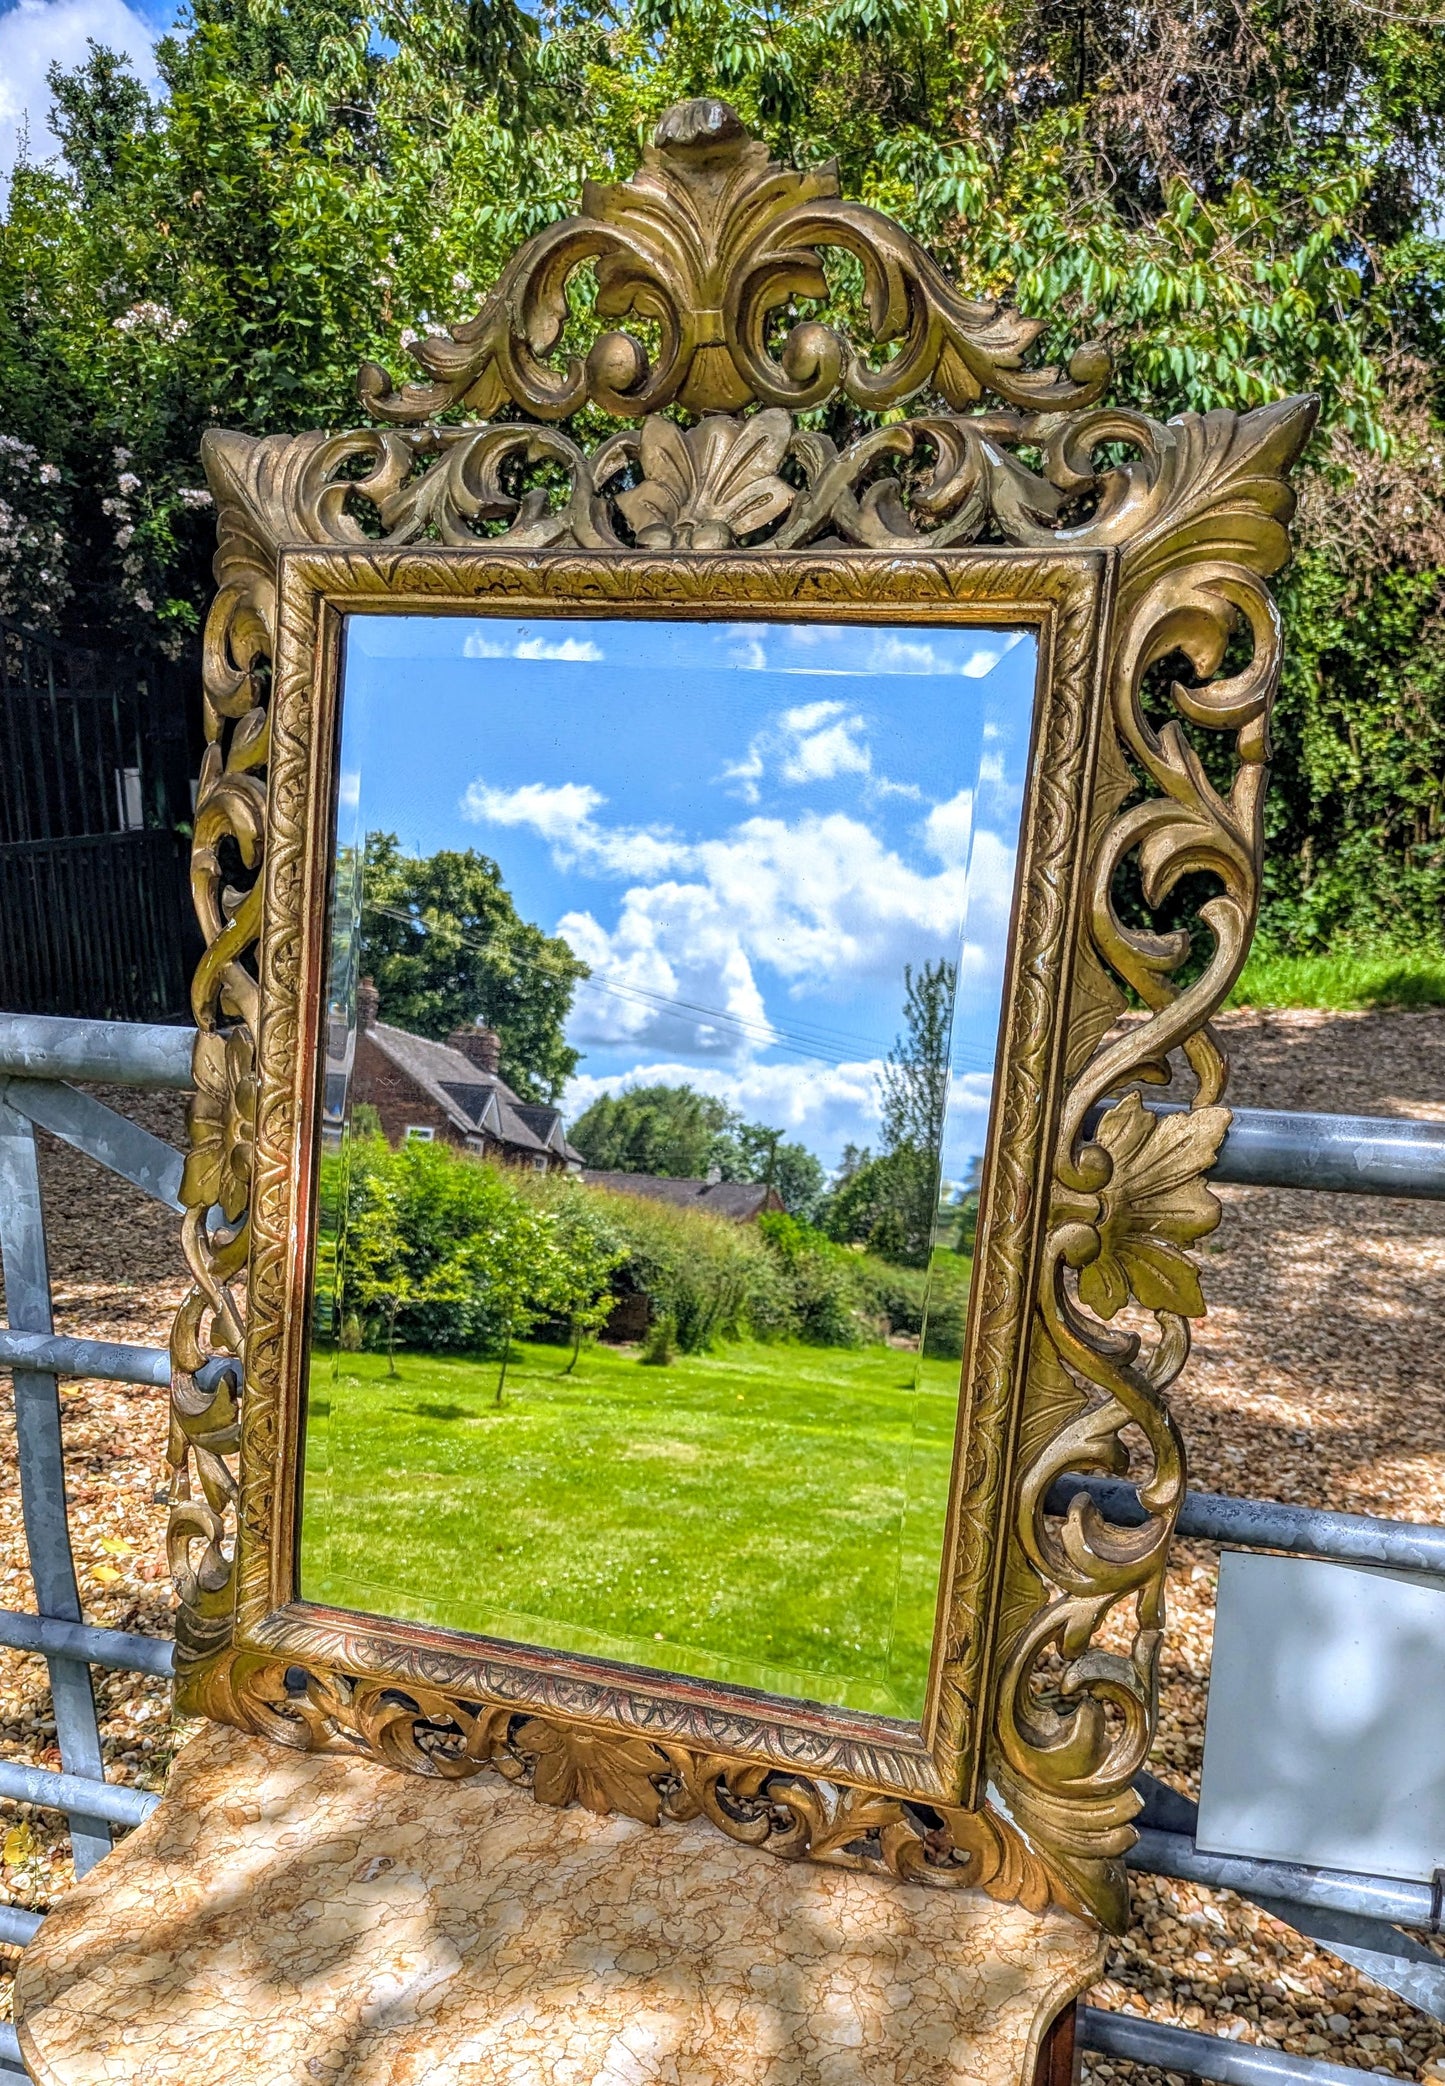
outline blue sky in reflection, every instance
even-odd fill
[[[847,1142],[877,1144],[877,1074],[900,1025],[904,966],[962,954],[945,1177],[960,1179],[984,1138],[1036,669],[1036,643],[1027,633],[806,624],[360,616],[348,619],[341,787],[342,842],[370,831],[395,831],[407,852],[473,847],[496,858],[522,915],[565,937],[593,969],[577,993],[568,1033],[584,1060],[563,1102],[573,1117],[599,1092],[652,1080],[687,1081],[804,1141],[831,1167]]]

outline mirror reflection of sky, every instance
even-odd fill
[[[878,1074],[902,1024],[904,965],[961,956],[944,1179],[960,1180],[984,1144],[1036,673],[1033,635],[1016,631],[767,623],[351,616],[347,628],[339,840],[393,831],[408,854],[472,847],[496,859],[521,915],[566,939],[593,971],[577,991],[567,1033],[583,1060],[562,1101],[570,1121],[600,1093],[654,1081],[693,1084],[808,1145],[831,1167],[847,1144],[878,1144]]]

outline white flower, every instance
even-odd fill
[[[39,470],[39,478],[42,485],[51,486],[59,484],[61,475],[58,467],[50,463],[42,463]]]
[[[470,279],[463,271],[455,271],[452,277],[452,288],[460,293],[468,291],[473,287]]]
[[[128,523],[116,531],[115,540],[118,548],[125,550],[131,542],[135,532],[133,525]]]
[[[178,489],[177,496],[183,506],[192,509],[206,508],[212,505],[212,496],[209,491],[203,488],[191,488],[183,487]]]
[[[123,469],[131,460],[131,452],[127,449],[117,446],[113,451],[113,462],[117,469]]]
[[[151,328],[161,340],[172,341],[189,330],[189,323],[185,318],[174,316],[168,307],[150,300],[141,300],[112,322],[115,329],[127,333],[132,333],[143,327]]]
[[[124,471],[117,480],[119,492],[127,497],[141,489],[141,479],[132,472]]]
[[[154,605],[150,596],[142,590],[138,590],[133,598],[135,606],[143,612],[148,614],[153,612]]]
[[[410,349],[420,338],[419,334],[412,328],[404,328],[400,335],[400,343],[403,349]]]

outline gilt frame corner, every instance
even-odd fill
[[[1155,1730],[1165,1565],[1185,1483],[1184,1448],[1166,1401],[1204,1304],[1188,1249],[1219,1220],[1204,1178],[1227,1125],[1224,1054],[1208,1026],[1242,968],[1259,899],[1269,714],[1280,670],[1280,626],[1266,583],[1288,558],[1289,470],[1311,433],[1314,401],[1159,421],[1098,403],[1108,358],[1080,349],[1064,373],[1025,367],[1039,324],[964,298],[900,227],[838,197],[831,172],[779,169],[722,103],[670,111],[632,180],[587,189],[582,214],[525,242],[475,320],[416,349],[425,380],[398,391],[370,364],[358,386],[379,427],[285,437],[210,434],[204,451],[221,536],[204,665],[207,748],[197,802],[192,881],[207,946],[195,980],[196,1084],[182,1202],[192,1287],[175,1320],[170,1450],[179,1704],[299,1747],[346,1747],[433,1776],[498,1769],[543,1799],[661,1820],[703,1817],[741,1843],[1123,1923],[1133,1784]],[[965,1375],[970,1405],[921,1742],[880,1720],[739,1704],[735,1691],[643,1684],[636,1675],[302,1607],[289,1585],[315,1068],[307,1024],[319,947],[339,617],[403,605],[558,614],[637,610],[1034,622],[1040,632],[1040,698]],[[875,351],[806,315],[777,343],[779,310],[830,293],[821,254],[832,247],[862,263]],[[601,333],[586,356],[557,361],[569,274],[595,268],[599,312],[660,314],[657,361],[628,333]],[[1081,1494],[1059,1513],[1050,1488],[1068,1473],[1128,1469],[1131,1428],[1144,1527],[1119,1527]],[[1187,927],[1161,934],[1120,899],[1123,864],[1155,912],[1200,870],[1216,885],[1195,915],[1208,944],[1199,969]],[[828,399],[919,409],[837,446],[798,417]],[[584,405],[636,422],[585,452],[559,424]],[[1185,1113],[1150,1115],[1139,1084],[1182,1079]],[[1197,751],[1204,734],[1227,748],[1229,780],[1219,786]],[[1237,632],[1250,657],[1223,670]]]

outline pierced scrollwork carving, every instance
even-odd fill
[[[857,1787],[812,1779],[759,1763],[693,1751],[666,1738],[624,1737],[499,1706],[459,1702],[454,1694],[357,1682],[343,1675],[311,1673],[243,1653],[213,1666],[195,1707],[300,1751],[359,1751],[404,1771],[461,1780],[489,1769],[530,1790],[537,1801],[561,1807],[576,1803],[600,1815],[619,1813],[653,1826],[704,1819],[727,1837],[785,1860],[810,1860],[876,1872],[932,1888],[975,1888],[1038,1912],[1057,1902],[1077,1912],[1083,1905],[1060,1891],[1046,1864],[1007,1820],[994,1812],[909,1803]]]
[[[1113,1925],[1125,1917],[1124,1881],[1116,1859],[1130,1843],[1135,1781],[1157,1722],[1158,1661],[1168,1552],[1185,1487],[1185,1449],[1165,1400],[1189,1353],[1189,1321],[1205,1308],[1187,1248],[1216,1225],[1220,1209],[1202,1180],[1227,1127],[1224,1053],[1206,1025],[1243,967],[1258,907],[1268,715],[1280,669],[1280,625],[1264,583],[1288,558],[1289,470],[1313,427],[1314,401],[1294,400],[1245,415],[1188,416],[1162,430],[1120,414],[1149,448],[1105,486],[1090,529],[1119,545],[1118,597],[1108,670],[1109,711],[1076,944],[1077,986],[1071,1006],[1071,1066],[1054,1165],[1054,1196],[1038,1280],[1038,1320],[1020,1426],[1027,1448],[1015,1491],[1017,1543],[1003,1561],[1000,1673],[994,1697],[998,1784],[1014,1817]],[[1192,983],[1177,982],[1194,946],[1189,931],[1160,934],[1121,915],[1118,869],[1132,855],[1148,905],[1162,907],[1185,876],[1207,871],[1219,888],[1199,909],[1208,958]],[[1049,1487],[1066,1471],[1126,1472],[1137,1480],[1145,1523],[1122,1529],[1077,1495],[1060,1523],[1048,1511]],[[1182,1050],[1195,1083],[1187,1115],[1151,1119],[1130,1084],[1168,1079],[1170,1052]],[[1185,726],[1231,735],[1235,766],[1226,793],[1211,782]],[[1129,1602],[1134,1629],[1128,1653],[1103,1652],[1094,1643],[1106,1617]],[[1173,714],[1157,722],[1149,700],[1151,671],[1180,656],[1192,673],[1158,688]],[[1230,638],[1243,627],[1253,644],[1248,665],[1216,679]],[[1109,1325],[1127,1301],[1153,1315],[1154,1339]],[[1143,1000],[1148,1018],[1107,1033],[1125,1005],[1124,984]],[[1123,1439],[1132,1426],[1145,1446],[1132,1466]],[[1098,439],[1100,416],[1084,416],[1088,443]]]
[[[194,1282],[173,1334],[171,1559],[181,1597],[177,1668],[185,1704],[294,1745],[355,1747],[414,1773],[509,1775],[540,1798],[661,1821],[699,1817],[749,1846],[1121,1919],[1134,1780],[1154,1732],[1165,1565],[1185,1482],[1184,1449],[1166,1403],[1204,1303],[1189,1251],[1219,1217],[1203,1178],[1227,1126],[1224,1055],[1208,1026],[1242,967],[1258,903],[1269,712],[1280,670],[1280,628],[1266,583],[1288,558],[1289,472],[1313,426],[1313,401],[1157,421],[1095,401],[1108,371],[1098,350],[1080,350],[1066,375],[1023,367],[1037,324],[962,298],[899,227],[838,197],[833,171],[777,168],[721,103],[672,111],[633,181],[587,188],[581,215],[537,235],[510,262],[476,321],[416,350],[427,380],[398,392],[370,366],[360,388],[382,427],[261,439],[216,432],[203,449],[221,530],[204,664],[207,738],[192,873],[207,949],[195,982],[197,1049],[184,1243]],[[1055,710],[1057,743],[1043,746],[1007,1048],[1022,1081],[996,1133],[990,1208],[975,1285],[979,1333],[936,1700],[937,1744],[975,1762],[974,1787],[916,1800],[865,1786],[867,1746],[764,1760],[743,1717],[660,1721],[573,1681],[539,1707],[477,1700],[459,1685],[375,1683],[345,1634],[314,1632],[303,1681],[235,1628],[275,1520],[298,926],[295,911],[307,822],[295,750],[273,742],[271,667],[291,676],[288,715],[305,717],[314,636],[278,585],[283,548],[352,549],[376,593],[425,550],[571,553],[574,580],[624,604],[665,595],[668,552],[777,575],[777,605],[825,565],[956,598],[959,550],[1003,546],[1024,590],[1059,550],[1108,554],[1108,605],[1094,689]],[[826,295],[819,253],[832,247],[859,262],[878,362],[812,318],[778,334],[784,304]],[[570,274],[592,264],[599,316],[646,321],[655,351],[617,330],[560,364]],[[864,406],[942,398],[841,448],[793,416],[839,391]],[[1121,908],[1126,861],[1155,912],[1202,872],[1214,892],[1197,910],[1204,962],[1183,927],[1162,933]],[[1137,1481],[1143,1525],[1117,1525],[1083,1496],[1051,1513],[1054,1480],[1092,1470]],[[557,423],[585,402],[638,422],[587,453]],[[1185,1112],[1148,1114],[1135,1089],[1167,1079],[1183,1054]],[[261,1003],[264,874],[268,976],[291,996],[285,1020]],[[456,405],[533,417],[443,426],[433,416]],[[1228,782],[1198,752],[1203,733],[1231,750]],[[240,1356],[262,1397],[244,1427]],[[1025,1156],[1033,1134],[1054,1138],[1043,1174]],[[1049,1208],[1036,1251],[1026,1214],[1042,1192]],[[1029,1317],[1025,1380],[1007,1357]],[[271,1099],[256,1127],[257,1065]],[[785,557],[813,548],[807,578]]]
[[[669,111],[630,181],[585,185],[581,213],[534,235],[509,262],[478,316],[447,334],[419,341],[411,352],[429,379],[395,391],[382,369],[367,363],[360,376],[361,401],[378,419],[413,424],[429,421],[459,401],[485,417],[510,404],[541,420],[560,421],[589,403],[618,418],[643,417],[675,403],[691,413],[734,411],[755,401],[800,412],[841,393],[876,410],[933,389],[952,407],[970,406],[988,390],[1009,403],[1041,410],[1080,406],[1098,396],[1108,376],[1108,357],[1096,346],[1078,350],[1066,375],[1022,366],[1043,325],[992,303],[965,299],[903,229],[870,208],[840,200],[834,164],[802,173],[773,163],[725,103],[706,98]],[[794,299],[825,301],[824,249],[846,251],[861,267],[872,342],[886,353],[876,366],[834,329],[814,319],[795,322],[776,350],[769,333],[772,316]],[[659,344],[655,362],[634,334],[610,330],[559,369],[550,360],[569,320],[568,278],[588,262],[595,272],[597,313],[606,320],[633,316],[655,328]]]

